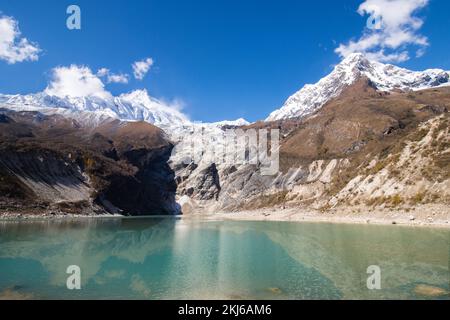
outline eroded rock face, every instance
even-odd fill
[[[173,147],[166,137],[163,131],[147,123],[123,123],[119,121],[111,121],[94,128],[89,128],[58,116],[45,116],[40,113],[3,111],[0,129],[0,214],[6,212],[31,214],[54,213],[94,214],[103,213],[115,213],[129,215],[177,214],[180,210],[175,200],[176,185],[174,173],[167,164]]]
[[[154,150],[138,150],[127,152],[124,156],[128,162],[132,164],[137,170],[135,174],[125,178],[119,175],[111,177],[109,185],[103,192],[103,197],[111,202],[116,207],[124,212],[132,215],[173,214],[179,213],[179,208],[175,201],[176,186],[174,173],[167,164],[171,151],[170,147]],[[104,201],[99,198],[100,202]]]
[[[216,165],[213,163],[207,166],[198,168],[195,164],[188,165],[182,173],[182,177],[180,177],[179,181],[183,181],[178,186],[178,191],[182,196],[186,195],[196,200],[218,200],[219,195],[221,190],[220,179]]]
[[[283,138],[280,145],[280,173],[273,176],[262,176],[259,166],[251,165],[200,163],[200,165],[179,166],[172,164],[177,177],[179,196],[188,196],[193,202],[183,199],[183,203],[189,203],[189,212],[222,212],[273,207],[277,208],[305,206],[322,210],[343,206],[386,206],[395,208],[413,206],[422,203],[449,203],[449,129],[450,88],[444,88],[405,93],[381,93],[372,88],[367,80],[363,79],[347,89],[339,98],[327,104],[318,112],[309,118],[268,123],[257,123],[241,129],[279,128]],[[218,172],[218,185],[212,182],[217,181],[215,171]]]

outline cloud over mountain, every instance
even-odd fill
[[[417,16],[419,10],[425,8],[428,4],[430,0],[365,0],[359,7],[357,11],[361,16],[369,15],[367,27],[365,28],[361,37],[357,40],[352,40],[345,44],[340,44],[335,51],[342,57],[346,57],[353,53],[358,52],[364,53],[369,59],[381,62],[402,62],[410,59],[410,50],[414,47],[416,56],[422,56],[426,47],[428,46],[428,38],[420,34],[419,31],[423,25],[423,19]]]
[[[98,76],[93,74],[90,68],[84,66],[72,65],[68,67],[58,67],[54,68],[51,80],[48,86],[45,90],[46,94],[62,98],[67,97],[96,97],[104,99],[111,99],[112,95],[106,90],[104,84]]]

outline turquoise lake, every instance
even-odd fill
[[[73,220],[0,222],[0,296],[39,299],[449,299],[448,294],[437,296],[424,295],[416,289],[421,286],[433,287],[449,292],[449,269],[450,231],[446,229],[416,228],[393,226],[347,225],[316,223],[218,221],[170,218],[114,218],[89,219]],[[66,271],[71,264],[81,268],[81,290],[68,290],[66,286],[68,275]],[[379,266],[381,271],[381,290],[367,289],[367,268],[372,265]]]

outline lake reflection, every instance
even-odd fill
[[[16,222],[0,222],[0,297],[81,299],[418,299],[433,298],[448,299],[448,294],[433,297],[417,290],[418,286],[436,287],[444,292],[449,292],[449,230],[387,226],[370,226],[277,222],[244,222],[146,218],[115,218],[111,219],[85,219],[66,221]],[[82,290],[69,291],[66,287],[66,270],[69,265],[79,265],[82,271]],[[366,271],[369,265],[380,266],[382,273],[381,290],[368,290],[366,283],[368,275]]]

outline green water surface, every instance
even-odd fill
[[[450,231],[445,229],[415,228],[392,226],[346,225],[316,223],[212,221],[170,218],[113,218],[43,221],[0,222],[0,297],[11,296],[38,299],[432,299],[449,299],[448,295],[432,296],[418,292],[417,287],[424,286],[449,291],[449,249]],[[81,268],[81,290],[68,290],[66,268],[75,264]],[[379,266],[381,271],[381,290],[367,289],[367,268],[372,265]]]

